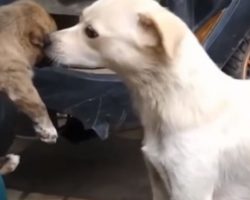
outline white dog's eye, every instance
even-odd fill
[[[93,39],[98,37],[99,35],[95,29],[90,25],[88,25],[87,27],[86,25],[84,32],[85,30],[85,34],[90,38]]]

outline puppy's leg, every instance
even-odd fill
[[[27,73],[21,72],[13,72],[6,75],[9,77],[8,84],[5,84],[5,90],[9,97],[23,113],[25,113],[35,124],[34,128],[39,135],[42,141],[49,143],[54,143],[57,139],[57,132],[51,121],[46,108],[38,93],[33,84],[31,76],[27,75]]]
[[[151,163],[145,158],[145,160],[144,158],[146,164],[149,176],[151,186],[152,190],[153,200],[169,200],[170,198],[168,192],[164,183],[162,179],[157,171]]]
[[[10,154],[4,157],[0,157],[0,175],[2,175],[10,173],[14,171],[17,167],[20,161],[20,157],[18,155]]]

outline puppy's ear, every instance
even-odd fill
[[[29,35],[30,43],[34,46],[39,47],[37,48],[42,48],[44,45],[44,38],[42,32],[38,29],[36,30],[31,31]]]
[[[183,38],[186,31],[186,27],[184,23],[174,15],[168,11],[152,14],[144,14],[140,13],[138,14],[139,20],[139,24],[142,29],[147,36],[146,41],[147,39],[147,45],[153,47],[157,47],[159,53],[159,49],[166,55],[168,59],[174,59],[176,54],[176,51],[182,38]]]

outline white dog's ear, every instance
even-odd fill
[[[150,14],[144,14],[140,13],[138,14],[139,20],[139,24],[147,36],[147,45],[153,47],[157,47],[158,53],[160,48],[161,49],[168,59],[174,59],[176,54],[176,51],[182,38],[184,37],[184,33],[186,32],[186,27],[183,22],[174,15],[170,13],[166,11],[162,13]]]
[[[139,13],[138,15],[139,19],[139,24],[141,28],[142,28],[145,35],[143,36],[148,38],[146,38],[146,45],[151,46],[149,47],[154,47],[160,45],[161,45],[162,37],[160,31],[159,31],[157,26],[152,18],[149,16],[148,15]]]

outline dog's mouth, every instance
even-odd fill
[[[65,68],[65,69],[80,70],[97,70],[108,69],[105,67],[92,67],[84,66],[74,65],[70,65],[58,64],[57,68],[58,67]]]
[[[91,74],[104,74],[102,75],[114,74],[114,72],[106,67],[90,67],[86,66],[72,65],[62,65],[58,67],[63,68],[67,70],[74,71],[83,72]]]
[[[52,59],[48,57],[45,57],[41,62],[37,63],[37,67],[40,68],[44,67],[45,66],[52,66],[52,67],[68,69],[73,70],[87,70],[89,71],[94,70],[92,71],[97,70],[103,70],[108,68],[104,67],[94,67],[75,65],[67,65],[62,63],[56,62]]]

